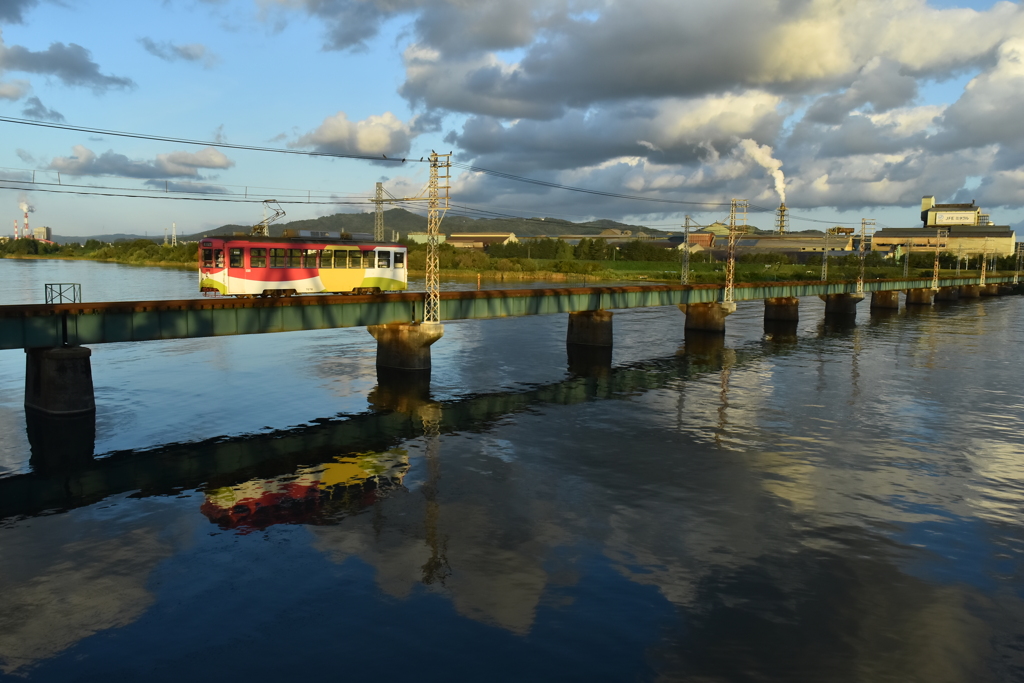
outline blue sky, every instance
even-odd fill
[[[756,6],[739,2],[548,0],[457,2],[450,0],[168,0],[161,2],[6,0],[0,11],[0,116],[58,121],[75,126],[288,149],[419,158],[431,150],[454,151],[456,161],[555,183],[669,201],[722,202],[737,196],[769,209],[779,203],[774,172],[781,169],[788,203],[796,215],[851,224],[870,216],[887,225],[913,225],[923,193],[945,200],[977,199],[1000,224],[1024,220],[1024,127],[1010,114],[1024,106],[1024,10],[1010,2],[783,0]],[[159,234],[173,221],[183,233],[261,218],[259,204],[85,196],[45,192],[25,179],[78,185],[129,188],[128,194],[189,182],[219,194],[248,190],[248,199],[319,193],[337,203],[284,205],[290,219],[359,210],[379,179],[395,195],[417,194],[426,180],[426,165],[315,158],[104,136],[0,122],[0,167],[4,167],[0,206],[8,206],[7,232],[22,200],[35,208],[31,221],[65,235],[129,232]],[[461,205],[512,215],[615,219],[671,229],[687,211],[706,223],[727,211],[573,193],[456,171],[453,200]],[[750,222],[770,228],[771,216],[761,213]],[[721,40],[724,26],[735,41]],[[797,221],[792,228],[821,227]]]

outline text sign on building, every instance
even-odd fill
[[[975,225],[977,218],[976,212],[937,212],[935,215],[935,225]]]

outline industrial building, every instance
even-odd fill
[[[873,251],[894,252],[901,250],[934,252],[937,244],[942,252],[961,254],[965,256],[981,254],[1008,256],[1014,253],[1017,237],[1010,226],[997,226],[975,203],[937,204],[933,195],[922,198],[921,212],[922,228],[886,228],[875,232],[871,243]]]

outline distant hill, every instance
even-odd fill
[[[543,235],[597,235],[605,229],[629,230],[635,233],[641,230],[652,235],[662,236],[669,234],[661,230],[604,219],[580,223],[554,218],[484,218],[476,219],[462,216],[446,215],[442,221],[441,232],[447,234],[455,232],[513,232],[519,238]],[[329,216],[274,224],[270,226],[270,236],[280,236],[285,229],[372,234],[374,229],[374,213],[337,213]],[[396,229],[403,238],[411,232],[426,232],[427,218],[400,208],[393,208],[384,212],[384,224],[388,239]],[[160,244],[165,240],[163,235],[142,235],[117,233],[86,236],[68,236],[54,235],[54,241],[63,244],[74,242],[83,244],[91,238],[104,242],[144,239]],[[178,241],[197,241],[204,236],[247,234],[251,231],[251,225],[227,224],[214,229],[177,237]]]
[[[540,235],[587,234],[597,235],[604,229],[630,230],[636,232],[641,229],[650,234],[662,235],[667,233],[654,229],[607,220],[601,220],[579,223],[553,218],[485,218],[475,219],[462,216],[446,215],[441,226],[441,232],[447,234],[455,232],[513,232],[520,238]],[[270,225],[270,236],[280,236],[284,229],[358,233],[374,233],[374,213],[340,213],[315,219],[300,220]],[[384,226],[388,236],[396,229],[402,238],[411,232],[425,232],[427,228],[427,218],[399,208],[393,208],[384,212]],[[215,229],[179,238],[197,240],[203,236],[230,235],[236,232],[248,233],[252,226],[224,225]]]

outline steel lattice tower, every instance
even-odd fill
[[[428,210],[426,276],[426,295],[423,322],[436,324],[440,323],[439,273],[439,264],[438,251],[441,220],[449,205],[451,154],[439,154],[432,152],[430,156],[430,177],[428,189]]]
[[[939,290],[940,253],[942,248],[946,246],[946,239],[950,231],[939,229],[937,230],[935,254],[933,269],[932,290]]]
[[[690,215],[686,215],[684,226],[684,243],[683,260],[681,276],[681,284],[688,285],[690,278],[690,223],[691,219]]]
[[[749,200],[731,199],[729,225],[728,258],[726,269],[726,283],[723,298],[723,302],[734,302],[735,257],[736,245],[738,231],[737,220],[739,216],[745,226],[747,221],[747,212]]]
[[[374,236],[374,241],[379,243],[384,241],[383,199],[383,182],[377,182],[375,188],[375,213]]]
[[[874,227],[875,223],[875,219],[862,219],[859,249],[860,264],[857,285],[857,294],[863,294],[864,290],[864,283],[866,267],[866,258],[867,252],[866,248],[868,239],[867,230],[869,226]]]

